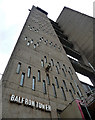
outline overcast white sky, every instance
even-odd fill
[[[4,74],[3,73],[3,72],[11,54],[16,43],[19,35],[25,22],[27,17],[29,13],[28,9],[31,9],[33,5],[37,6],[43,9],[48,12],[48,17],[55,21],[64,7],[65,6],[78,11],[82,13],[86,14],[90,16],[93,16],[93,4],[94,0],[0,0],[0,73]]]

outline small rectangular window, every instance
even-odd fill
[[[44,62],[47,63],[47,58],[48,57],[44,56]]]
[[[66,77],[66,74],[63,68],[62,67],[62,71],[65,77]]]
[[[73,78],[69,70],[68,72],[70,76],[71,80],[73,80]]]
[[[70,71],[73,75],[73,72],[70,66],[69,68]]]
[[[36,91],[35,90],[35,86],[36,82],[36,77],[33,76],[32,81],[32,90]]]
[[[80,95],[77,91],[77,95],[79,99],[81,99]]]
[[[25,77],[25,73],[22,73],[20,82],[20,86],[23,86]]]
[[[75,90],[71,82],[70,84],[72,89],[74,94],[75,94]]]
[[[67,73],[67,69],[64,63],[63,65],[64,69]]]
[[[41,79],[41,73],[39,69],[38,71],[38,80],[40,83]]]
[[[71,90],[69,90],[70,95],[72,100],[74,100],[74,97]]]
[[[80,95],[81,97],[83,95],[78,85],[77,84],[77,88]]]
[[[18,64],[16,73],[19,74],[20,73],[21,63],[19,62]]]
[[[51,61],[51,65],[54,66],[54,62],[52,58]]]
[[[41,60],[41,66],[44,67],[44,62],[45,61]]]
[[[27,37],[23,38],[26,40],[27,40]]]
[[[57,97],[55,86],[56,85],[52,84],[54,95],[54,97]]]
[[[66,83],[63,79],[63,84],[66,91],[68,91],[66,84]]]
[[[30,78],[31,74],[31,67],[29,65],[28,70],[28,78]]]
[[[43,81],[43,91],[45,95],[46,93],[46,84],[44,79]]]
[[[58,62],[57,63],[60,70],[61,68],[60,63]]]
[[[59,75],[59,70],[57,66],[56,65],[56,70]]]
[[[36,44],[34,44],[34,50],[36,48]]]
[[[50,85],[50,79],[49,74],[46,74],[46,76],[47,84]]]
[[[63,96],[65,102],[67,100],[66,97],[63,87],[61,87],[61,89]]]
[[[32,45],[33,43],[33,39],[32,38],[30,42],[31,42]]]
[[[39,46],[39,42],[37,42],[37,46]]]
[[[59,88],[59,85],[57,77],[55,77],[55,80],[57,88]]]
[[[27,44],[28,47],[30,45],[30,41],[28,41]]]

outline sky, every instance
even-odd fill
[[[25,22],[27,17],[28,17],[29,11],[28,9],[31,9],[33,5],[41,8],[47,12],[48,12],[48,17],[53,20],[56,21],[56,20],[64,7],[65,6],[80,12],[86,14],[90,16],[93,16],[93,4],[94,0],[0,0],[0,79],[1,77],[1,73],[2,75],[7,64],[11,54],[19,36],[23,26]]]

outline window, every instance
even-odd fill
[[[56,70],[59,75],[59,70],[57,66],[56,65]]]
[[[52,42],[48,43],[52,46],[53,45]]]
[[[49,74],[46,74],[46,78],[48,86],[50,83],[50,79]]]
[[[59,88],[59,86],[57,77],[55,77],[55,80],[57,88]]]
[[[34,50],[36,48],[36,44],[34,44]]]
[[[43,41],[45,39],[42,37],[41,36],[40,41]]]
[[[45,95],[46,93],[46,84],[44,79],[43,81],[43,91]]]
[[[75,90],[71,82],[70,84],[72,89],[74,94],[75,94]]]
[[[45,63],[47,63],[47,57],[45,55],[44,58]]]
[[[57,97],[55,86],[56,85],[52,84],[54,95],[54,97]]]
[[[27,40],[27,37],[25,37],[24,40]]]
[[[78,92],[77,93],[78,98],[80,98],[81,100],[81,98]]]
[[[39,42],[37,42],[37,46],[39,46]]]
[[[44,40],[43,36],[41,39]]]
[[[36,32],[37,32],[36,28],[35,31]]]
[[[28,41],[27,44],[28,47],[30,45],[30,41]]]
[[[64,63],[63,65],[64,69],[67,73],[67,69]]]
[[[21,63],[19,62],[18,64],[16,73],[19,74],[20,73]]]
[[[61,68],[60,63],[58,62],[57,63],[60,70]]]
[[[30,27],[30,30],[32,30],[32,27]]]
[[[70,76],[71,80],[73,80],[72,76],[69,70],[68,72]]]
[[[33,42],[33,38],[31,41],[31,45]]]
[[[62,71],[65,77],[66,77],[66,74],[63,68],[62,67]]]
[[[25,77],[25,73],[22,73],[21,77],[20,86],[23,86]]]
[[[54,66],[54,62],[52,58],[51,61],[51,65]]]
[[[63,84],[66,91],[68,91],[66,84],[66,83],[63,79]]]
[[[30,25],[27,26],[30,27]]]
[[[31,74],[31,67],[29,65],[28,70],[28,78],[30,78]]]
[[[77,84],[77,88],[80,95],[81,97],[83,95],[78,85]]]
[[[38,28],[36,31],[37,32],[39,32]]]
[[[47,44],[46,40],[45,39],[44,43]]]
[[[35,90],[36,79],[35,76],[33,76],[32,81],[32,90],[36,91]]]
[[[73,74],[73,72],[71,68],[69,67],[70,72]]]
[[[57,44],[55,44],[54,46],[56,49],[57,45]]]
[[[63,87],[61,87],[61,89],[63,96],[65,102],[67,100],[66,97]]]
[[[39,69],[38,72],[38,81],[41,81],[41,74]]]
[[[69,90],[70,95],[72,100],[74,100],[74,97],[71,90]]]
[[[45,61],[41,60],[41,66],[44,67],[44,62]]]
[[[41,42],[42,41],[41,37],[39,41]]]

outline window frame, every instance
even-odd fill
[[[25,73],[23,71],[21,75],[20,86],[23,87],[25,78]]]
[[[19,74],[20,72],[21,66],[21,62],[19,62],[17,66],[17,68],[16,73]]]
[[[28,68],[27,77],[30,78],[31,76],[31,67],[29,65]]]
[[[36,77],[34,75],[32,78],[32,90],[35,91]]]

